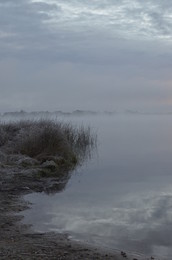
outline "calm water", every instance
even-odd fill
[[[69,233],[73,238],[108,247],[114,249],[119,249],[132,251],[150,255],[154,254],[162,258],[171,259],[172,249],[172,116],[158,116],[130,115],[132,116],[116,115],[118,116],[96,117],[72,119],[74,122],[88,124],[92,126],[98,132],[98,150],[91,160],[87,162],[73,174],[64,191],[55,195],[35,194],[27,195],[25,198],[33,203],[32,209],[25,211],[25,223],[32,223],[35,231],[55,231]]]

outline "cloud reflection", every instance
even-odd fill
[[[31,218],[37,230],[46,231],[55,230],[63,232],[69,232],[75,238],[83,239],[96,244],[98,243],[113,249],[118,248],[122,248],[126,250],[140,252],[144,254],[155,254],[168,257],[172,252],[172,194],[150,194],[145,197],[132,197],[119,201],[117,207],[110,207],[102,203],[101,205],[94,206],[83,204],[78,201],[77,203],[63,203],[60,198],[60,203],[54,201],[53,204],[51,198],[44,196],[44,207],[36,210],[34,222],[33,219],[33,213]],[[36,195],[38,201],[42,200],[40,195]],[[29,195],[30,199],[34,201],[34,195]],[[38,218],[38,211],[41,216],[41,221],[36,218]],[[35,207],[39,207],[38,202]],[[52,209],[50,205],[52,203],[53,207]],[[48,204],[50,208],[48,210],[47,206]],[[26,214],[26,222],[28,217]],[[55,195],[54,200],[57,199]],[[35,206],[33,206],[34,211]]]

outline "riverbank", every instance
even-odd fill
[[[116,260],[125,259],[125,257],[121,255],[120,251],[114,253],[103,250],[99,248],[93,248],[89,246],[74,242],[69,239],[67,235],[52,233],[35,233],[31,231],[30,226],[24,225],[22,223],[22,211],[32,206],[23,200],[23,195],[33,192],[45,191],[50,188],[48,185],[47,179],[41,178],[35,178],[30,176],[17,167],[9,168],[0,167],[0,187],[1,185],[0,194],[0,259],[29,259],[55,259],[62,260],[95,259],[99,259]],[[127,254],[127,259],[147,259],[140,256],[136,256]],[[54,180],[48,181],[52,184]]]
[[[23,122],[4,124],[0,127],[1,134],[0,137],[0,259],[56,259],[60,260],[97,259],[111,259],[118,260],[126,258],[129,259],[148,259],[138,256],[121,254],[121,251],[113,252],[108,252],[99,248],[93,248],[88,245],[84,245],[71,241],[67,235],[52,233],[36,233],[32,231],[29,225],[22,224],[22,211],[32,206],[23,200],[23,196],[35,192],[41,192],[50,193],[59,192],[63,190],[71,175],[72,171],[82,159],[89,149],[94,143],[89,131],[81,129],[77,132],[68,125],[59,125],[49,122],[42,121],[40,122]],[[54,140],[57,145],[54,146]],[[57,139],[57,131],[59,135]],[[64,136],[64,130],[66,131]]]
[[[27,202],[22,200],[22,195],[28,193],[23,185],[23,190],[20,182],[20,188],[13,185],[13,182],[11,182],[7,185],[1,190],[0,195],[0,207],[1,211],[0,216],[0,221],[1,225],[0,232],[0,259],[42,259],[98,259],[99,255],[97,250],[90,250],[70,241],[67,236],[53,233],[41,234],[32,233],[28,226],[23,225],[20,221],[22,217],[22,211],[28,207]],[[104,259],[107,257],[104,253],[100,259]],[[112,257],[108,254],[108,259],[114,259],[110,257]],[[26,179],[23,184],[26,185]],[[21,212],[19,215],[14,213],[18,213]]]

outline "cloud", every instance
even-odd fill
[[[84,63],[105,62],[114,63],[116,57],[116,53],[121,54],[119,47],[122,49],[133,49],[132,52],[136,52],[136,57],[138,51],[153,40],[170,40],[172,36],[171,29],[170,9],[167,0],[164,4],[156,1],[143,2],[137,1],[130,2],[125,0],[120,1],[113,1],[109,0],[103,3],[97,0],[91,1],[80,1],[76,0],[68,1],[27,0],[23,1],[19,0],[15,2],[8,0],[6,1],[1,1],[0,21],[1,25],[1,29],[0,36],[2,40],[0,44],[1,54],[1,58],[12,55],[20,58],[45,59],[71,61],[79,61]],[[154,45],[150,48],[154,51]],[[125,40],[130,39],[130,43]]]
[[[67,104],[76,104],[76,98],[68,99],[64,97],[67,89],[77,89],[78,99],[82,99],[82,93],[89,97],[91,90],[95,89],[94,97],[88,99],[95,109],[96,96],[99,96],[100,104],[112,102],[116,104],[137,106],[148,102],[153,104],[158,103],[160,99],[166,100],[170,91],[171,73],[171,62],[172,50],[169,44],[171,40],[171,9],[169,1],[139,1],[115,0],[101,1],[58,0],[19,0],[13,1],[8,0],[0,2],[0,58],[1,64],[9,64],[0,71],[1,85],[7,92],[11,90],[11,81],[3,76],[8,74],[8,66],[13,79],[13,88],[17,91],[23,88],[23,96],[20,92],[20,100],[25,98],[26,92],[31,97],[35,94],[31,86],[39,86],[38,89],[46,88],[45,82],[50,85],[53,94],[55,90],[53,86],[56,86],[58,93]],[[46,95],[46,89],[44,95],[39,107],[44,107]],[[11,69],[11,62],[18,65],[12,66],[16,75]],[[84,102],[78,102],[78,106],[85,106]],[[41,70],[45,71],[39,78],[35,75],[40,75]],[[21,106],[25,103],[21,101]]]
[[[100,1],[86,1],[82,2],[77,0],[69,1],[58,1],[58,5],[56,1],[38,0],[32,0],[33,3],[48,3],[56,5],[61,8],[61,13],[55,11],[51,12],[47,11],[50,19],[48,22],[51,27],[55,29],[61,26],[64,28],[69,28],[74,31],[78,31],[83,33],[83,28],[92,31],[96,30],[103,31],[109,30],[109,34],[114,35],[118,35],[119,37],[130,38],[134,38],[140,35],[143,39],[162,38],[162,36],[166,38],[171,39],[171,7],[169,1],[154,1],[156,0],[140,2],[142,1],[126,1],[128,0],[114,1],[109,0],[102,4]]]
[[[8,39],[4,38],[0,43],[2,56],[1,57],[7,54],[3,55],[6,50],[10,52],[9,57],[12,53],[17,55],[21,53],[25,50],[33,50],[39,46],[41,49],[41,41],[45,36],[44,30],[41,23],[41,19],[46,19],[47,15],[42,13],[40,14],[36,12],[36,8],[32,8],[34,7],[27,1],[23,1],[19,0],[14,2],[8,1],[1,2],[0,15],[1,31],[1,35],[8,35]]]

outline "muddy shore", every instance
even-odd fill
[[[121,251],[115,252],[108,252],[99,248],[93,248],[87,245],[80,244],[72,241],[65,235],[54,233],[34,233],[29,226],[22,224],[22,211],[32,206],[22,199],[24,195],[34,192],[47,192],[54,191],[54,187],[58,188],[58,183],[60,188],[64,185],[56,179],[39,178],[34,175],[35,169],[24,169],[17,166],[7,166],[1,165],[0,168],[0,259],[56,259],[60,260],[67,259],[65,260],[84,259],[111,259],[115,260],[126,259],[152,259],[150,258],[126,253],[127,255],[121,255]]]

